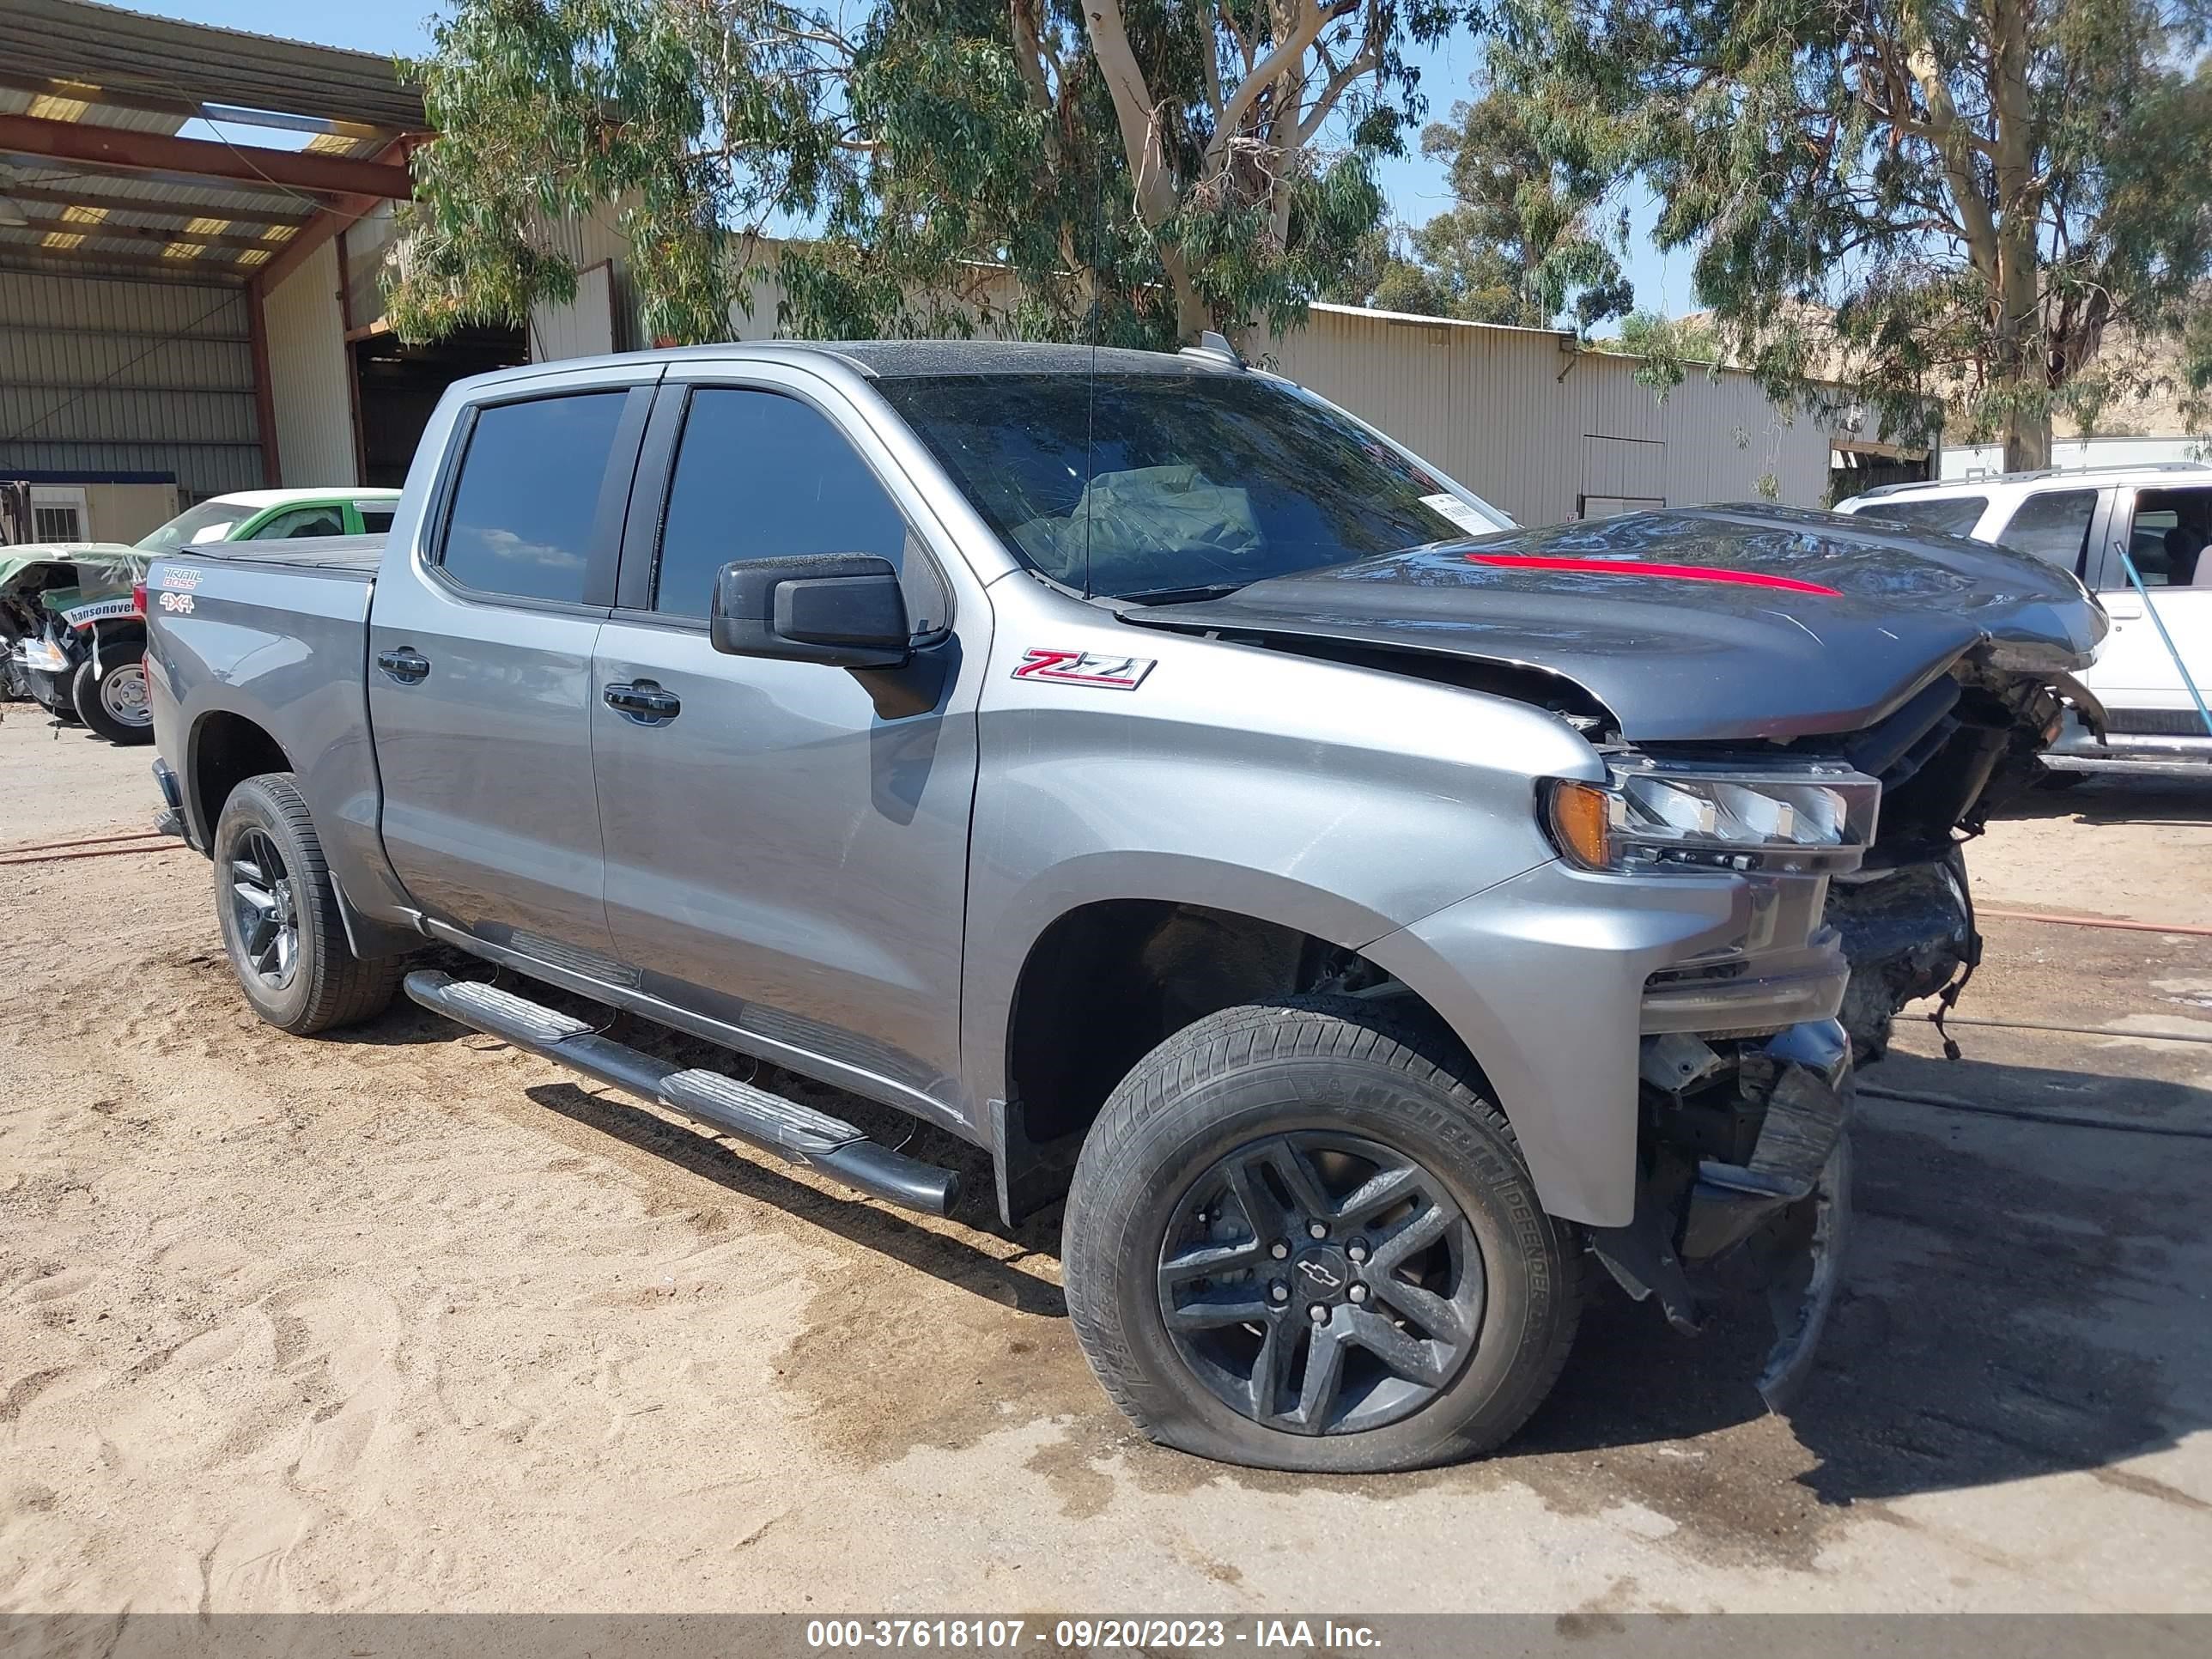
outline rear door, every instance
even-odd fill
[[[846,1085],[926,1112],[954,1098],[969,821],[976,769],[975,709],[988,635],[988,604],[897,462],[839,392],[801,371],[758,364],[739,371],[672,370],[655,415],[624,552],[619,607],[601,631],[594,669],[593,749],[607,860],[607,909],[617,951],[652,994],[742,1031],[754,1048]],[[901,671],[865,671],[717,653],[706,629],[710,594],[720,565],[749,557],[834,552],[878,553],[899,566],[916,629],[946,629],[958,593],[962,631]],[[613,705],[644,688],[672,712],[642,718]],[[654,472],[666,466],[665,509]]]
[[[513,389],[461,411],[447,450],[448,462],[409,558],[387,557],[373,601],[368,671],[371,719],[383,791],[382,834],[391,862],[416,901],[438,918],[483,938],[599,977],[614,969],[603,900],[604,859],[592,765],[592,655],[611,600],[624,510],[658,367],[599,375],[552,394]]]
[[[2202,553],[2212,530],[2212,488],[2166,488],[2142,486],[2118,489],[2091,581],[2112,620],[2112,629],[2085,681],[2115,714],[2114,728],[2122,732],[2183,736],[2205,735],[2182,669],[2200,691],[2212,696],[2212,559]],[[2128,578],[2128,559],[2142,580],[2142,593]],[[2122,710],[2148,718],[2117,719]],[[2156,617],[2146,612],[2144,592]]]

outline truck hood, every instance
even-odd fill
[[[2049,678],[2087,666],[2106,626],[2102,610],[2070,574],[2003,548],[1825,513],[1760,505],[1647,512],[1431,545],[1358,562],[1257,581],[1218,600],[1121,608],[1123,620],[1144,625],[1443,657],[1558,677],[1605,707],[1623,738],[1643,741],[1787,738],[1858,729],[1880,720],[1967,653],[1987,648],[2001,663]]]

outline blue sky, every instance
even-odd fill
[[[343,5],[310,6],[301,0],[128,0],[131,9],[336,46],[393,53],[421,52],[428,46],[428,19],[438,8],[434,0],[349,0]],[[1632,247],[1626,263],[1641,307],[1673,314],[1694,307],[1687,258],[1682,255],[1663,256],[1649,243],[1651,204],[1641,200],[1632,205]],[[1384,167],[1381,178],[1395,217],[1411,224],[1421,223],[1450,204],[1442,168],[1416,153]],[[1443,118],[1454,100],[1464,95],[1479,57],[1473,38],[1461,35],[1435,48],[1413,52],[1434,118]],[[256,134],[254,142],[273,142],[274,135]]]

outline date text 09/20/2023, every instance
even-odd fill
[[[1358,1651],[1373,1649],[1380,1639],[1371,1626],[1328,1620],[1265,1619],[1236,1621],[1216,1619],[1121,1618],[1044,1619],[981,1618],[854,1618],[809,1620],[805,1635],[808,1647],[825,1650],[899,1648],[1013,1652],[1036,1644],[1060,1649],[1218,1649],[1240,1646],[1262,1650]]]

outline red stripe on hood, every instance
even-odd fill
[[[1469,562],[1493,567],[1620,575],[1636,575],[1753,586],[1832,597],[1843,597],[1839,589],[1796,579],[1729,568],[1630,560],[1477,552],[1464,556]]]

